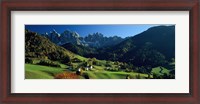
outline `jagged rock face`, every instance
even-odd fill
[[[115,36],[111,37],[106,37],[102,34],[97,32],[98,33],[89,34],[88,36],[84,37],[82,37],[76,32],[68,30],[66,30],[62,33],[60,34],[55,30],[51,31],[48,35],[47,31],[44,35],[43,33],[42,36],[44,36],[48,38],[54,43],[60,45],[66,44],[67,43],[71,43],[77,45],[87,46],[96,48],[100,48],[106,46],[110,46],[115,45],[121,42],[122,41],[124,40],[120,37]]]
[[[69,43],[78,44],[76,45],[81,45],[81,42],[79,38],[80,38],[79,34],[76,32],[74,32],[67,30],[65,31],[61,34],[61,36],[60,40],[61,44]]]
[[[51,31],[49,35],[47,32],[44,34],[42,35],[50,39],[53,43],[58,44],[59,44],[60,40],[60,35],[57,31],[56,33],[56,30],[53,29],[53,31]]]
[[[90,42],[98,42],[104,40],[104,38],[103,34],[96,32],[98,33],[90,34],[84,38],[85,41]]]
[[[96,32],[98,33],[90,34],[84,38],[84,40],[89,46],[94,47],[101,47],[101,44],[104,39],[103,34]]]
[[[98,33],[90,34],[84,38],[85,42],[87,42],[90,46],[95,47],[100,47],[98,48],[102,47],[107,46],[112,46],[117,44],[123,41],[124,40],[120,37],[116,36],[109,37],[105,37],[103,34],[96,32]]]

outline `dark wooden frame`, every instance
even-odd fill
[[[199,51],[199,32],[200,27],[199,24],[199,7],[200,5],[199,0],[83,0],[85,1],[77,0],[2,0],[1,3],[1,21],[0,48],[0,76],[1,80],[0,87],[0,103],[62,103],[134,103],[145,104],[166,103],[166,104],[170,103],[178,104],[176,103],[185,104],[200,104],[200,90]],[[143,94],[139,93],[135,94],[128,94],[124,93],[120,94],[105,93],[101,94],[96,93],[94,94],[88,93],[80,94],[76,94],[68,93],[62,94],[58,93],[54,94],[35,94],[31,93],[25,94],[24,93],[16,94],[11,93],[11,50],[12,52],[11,45],[11,11],[19,11],[17,10],[28,11],[53,11],[51,10],[60,11],[69,11],[67,10],[75,11],[79,10],[80,11],[119,11],[117,10],[124,11],[177,11],[190,11],[190,44],[190,93],[182,93],[184,94],[176,93],[167,93],[157,94],[159,93]]]

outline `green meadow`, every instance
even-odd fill
[[[171,26],[160,26],[150,27],[145,31],[138,34],[133,34],[126,37],[121,37],[124,35],[116,36],[111,36],[107,37],[107,35],[100,33],[102,31],[98,31],[97,33],[83,35],[76,32],[76,31],[64,30],[59,33],[54,29],[48,33],[49,32],[45,32],[45,34],[32,31],[28,29],[25,29],[25,79],[175,79],[175,26],[173,25]],[[41,30],[45,27],[41,26]],[[39,27],[34,27],[37,29]]]
[[[54,76],[57,74],[59,74],[67,71],[67,69],[63,68],[52,67],[46,66],[37,65],[29,64],[25,64],[25,78],[28,79],[54,79]],[[109,71],[97,70],[93,69],[96,71],[86,71],[82,72],[85,74],[89,74],[87,75],[91,78],[89,79],[125,79],[128,74],[131,78],[137,78],[135,77],[139,74],[141,77],[143,79],[149,76],[147,74],[143,74],[130,72],[115,72]],[[71,71],[71,73],[75,73],[75,71]]]

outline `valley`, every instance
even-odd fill
[[[175,77],[175,26],[156,26],[158,27],[153,27],[139,34],[132,37],[122,38],[117,36],[107,37],[100,33],[89,34],[88,36],[82,37],[76,32],[71,31],[67,30],[60,34],[54,30],[48,34],[49,33],[42,34],[29,30],[25,29],[25,79],[174,79]]]

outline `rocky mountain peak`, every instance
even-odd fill
[[[42,35],[48,38],[54,43],[58,45],[62,45],[67,43],[71,43],[75,45],[78,45],[87,46],[99,48],[105,46],[109,46],[114,45],[122,41],[123,39],[120,37],[115,36],[111,37],[106,37],[101,33],[97,32],[95,33],[89,34],[85,37],[81,37],[76,31],[72,31],[67,29],[63,32],[61,34],[59,33],[54,29],[48,34],[47,32],[43,34]]]

